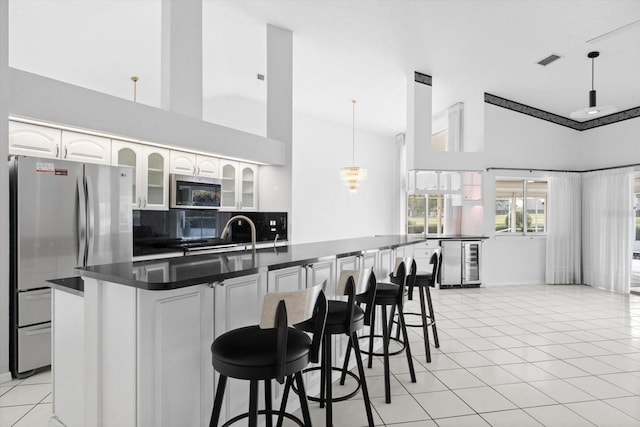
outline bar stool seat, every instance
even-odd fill
[[[218,372],[230,377],[248,380],[256,379],[277,378],[277,362],[274,347],[277,340],[277,329],[266,330],[254,325],[230,331],[217,338],[211,347],[213,364]],[[287,346],[284,361],[284,375],[288,376],[305,368],[309,362],[309,354],[312,343],[310,337],[304,332],[289,328],[287,332]]]

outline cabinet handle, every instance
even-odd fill
[[[139,209],[141,207],[141,203],[142,203],[141,197],[138,197],[137,207],[138,205]]]
[[[66,159],[68,156],[68,147],[65,147],[64,152],[64,158]]]
[[[146,197],[144,197],[143,200],[143,206],[141,207],[145,208],[147,204]]]
[[[59,146],[60,145],[56,144],[56,152],[55,157],[58,157],[59,153]]]
[[[200,175],[200,167],[198,166],[196,166],[196,175]]]
[[[192,172],[194,176],[197,175],[197,169],[195,165],[193,166],[193,170]]]

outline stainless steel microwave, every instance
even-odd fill
[[[204,177],[170,174],[170,208],[197,209],[219,209],[221,201],[221,179]]]

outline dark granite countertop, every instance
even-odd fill
[[[299,265],[308,264],[331,258],[358,255],[370,250],[391,249],[428,240],[480,240],[485,238],[480,236],[431,236],[427,239],[423,236],[391,235],[356,238],[278,247],[253,251],[229,252],[179,257],[159,260],[117,263],[78,268],[78,272],[83,276],[148,290],[166,290],[206,283]]]

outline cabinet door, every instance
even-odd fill
[[[169,174],[168,170],[169,162],[169,150],[148,146],[143,146],[143,180],[142,209],[153,210],[168,210],[168,182]]]
[[[112,165],[117,166],[124,166],[131,167],[134,171],[132,183],[132,209],[140,209],[142,206],[142,145],[138,144],[115,140],[112,140]]]
[[[378,258],[375,273],[376,271],[376,277],[384,278],[388,278],[393,269],[395,265],[395,261],[394,252],[392,249],[381,249],[378,253]]]
[[[220,161],[220,167],[222,184],[221,195],[221,208],[228,208],[234,210],[238,208],[236,192],[237,190],[237,178],[238,162],[233,162],[222,159]]]
[[[360,256],[348,256],[344,257],[337,258],[336,263],[336,268],[337,272],[336,283],[341,271],[346,270],[355,270],[359,269],[360,265]]]
[[[439,247],[438,241],[434,240],[429,240],[431,241],[421,242],[413,245],[413,256],[416,262],[418,270],[421,271],[430,272],[432,268],[430,261],[431,256],[435,249]]]
[[[257,209],[257,165],[239,163],[238,173],[239,171],[238,182],[239,187],[237,191],[240,198],[240,204],[239,208],[245,210],[253,210]]]
[[[467,171],[463,173],[463,199],[467,201],[478,201],[482,200],[482,173],[478,171]]]
[[[267,288],[269,292],[285,292],[305,289],[307,285],[306,282],[306,269],[302,266],[295,266],[286,268],[268,271],[268,283]]]
[[[337,277],[336,270],[336,259],[329,259],[331,260],[320,261],[306,266],[306,277],[307,287],[313,286],[326,282],[324,290],[327,298],[330,299],[335,297],[335,293]]]
[[[196,155],[192,153],[189,153],[176,150],[170,150],[170,173],[176,174],[193,176],[196,175]]]
[[[18,122],[9,121],[9,154],[22,155],[45,158],[59,158],[61,145],[61,130]]]
[[[221,284],[216,284],[214,295],[214,332],[216,337],[228,331],[250,325],[258,324],[262,303],[267,287],[267,281],[266,274],[256,274],[226,280]],[[249,405],[249,381],[238,380],[229,378],[224,397],[221,418],[221,423],[236,415],[246,412]],[[216,372],[216,388],[219,375]]]
[[[197,162],[196,169],[196,175],[199,176],[214,178],[219,178],[219,159],[212,157],[198,155],[196,161]]]
[[[361,256],[361,260],[359,268],[372,268],[376,276],[379,280],[387,280],[379,274],[383,273],[378,271],[378,250],[368,251]]]
[[[160,426],[170,426],[187,425],[198,426],[207,425],[213,405],[214,383],[214,372],[211,362],[211,352],[210,347],[214,337],[214,290],[207,284],[160,292],[154,291],[138,290],[138,336],[139,342],[137,358],[138,384],[139,391],[138,395],[137,410],[139,417],[149,425]]]
[[[90,163],[111,165],[111,139],[87,134],[66,131],[62,131],[62,151],[61,155],[62,159],[86,163]]]
[[[460,173],[456,171],[444,171],[439,173],[439,190],[444,191],[460,191]]]

